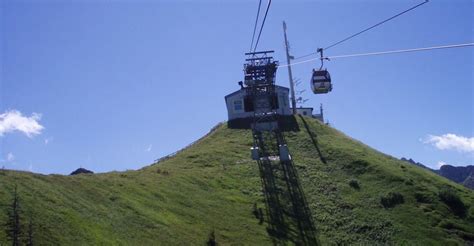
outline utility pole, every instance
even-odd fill
[[[294,84],[292,75],[291,64],[291,59],[293,59],[293,58],[289,53],[289,43],[287,39],[286,29],[287,29],[285,21],[283,21],[284,38],[285,40],[286,56],[287,58],[289,79],[290,85],[291,101],[293,114],[296,114],[296,101],[294,88]]]

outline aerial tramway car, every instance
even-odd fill
[[[330,92],[332,89],[331,77],[329,72],[325,69],[323,70],[321,69],[317,70],[313,69],[313,71],[311,81],[311,88],[314,94],[324,94]]]
[[[331,77],[329,72],[325,69],[323,71],[323,61],[329,58],[324,58],[323,55],[323,50],[322,48],[318,48],[317,52],[320,53],[321,66],[318,70],[314,69],[313,70],[311,80],[311,88],[314,94],[325,94],[331,91],[332,89]]]

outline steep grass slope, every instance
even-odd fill
[[[213,231],[218,244],[270,245],[276,243],[301,243],[302,230],[309,228],[319,244],[356,243],[377,243],[453,245],[474,241],[474,192],[425,170],[383,154],[341,133],[310,118],[297,118],[299,131],[284,133],[292,156],[296,180],[284,182],[285,171],[278,162],[273,162],[269,173],[260,175],[259,165],[249,158],[249,149],[252,144],[251,131],[230,129],[223,124],[205,138],[173,157],[136,171],[74,176],[44,175],[4,170],[0,171],[0,245],[9,245],[5,226],[15,184],[20,198],[22,230],[26,236],[28,221],[33,220],[33,238],[36,243],[72,245],[96,244],[148,245],[155,244],[172,245],[205,244]],[[300,199],[310,215],[311,227],[302,226],[295,218],[300,208],[291,207],[290,200],[296,198],[287,194],[294,190],[295,185],[299,186],[304,199]],[[287,229],[274,232],[275,218],[270,215],[276,209],[282,212],[278,227]],[[276,189],[262,188],[262,182],[269,174]],[[458,197],[467,209],[460,209]],[[269,202],[269,193],[278,204]]]

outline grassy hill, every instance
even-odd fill
[[[5,225],[16,184],[20,200],[22,231],[26,236],[29,221],[32,221],[33,239],[37,244],[88,245],[106,244],[139,245],[172,245],[205,244],[213,234],[218,244],[264,245],[301,243],[314,244],[382,244],[463,245],[474,240],[474,192],[425,170],[383,154],[311,118],[297,118],[299,131],[284,132],[293,160],[287,167],[276,161],[269,161],[259,165],[249,157],[252,138],[250,130],[229,129],[226,125],[220,125],[206,137],[174,156],[140,170],[76,176],[46,175],[4,170],[0,170],[0,245],[9,245]]]

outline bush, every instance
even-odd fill
[[[212,230],[208,237],[208,241],[205,243],[209,246],[216,246],[217,244],[215,236],[215,234],[214,230]]]
[[[442,221],[439,223],[439,227],[450,230],[457,229],[455,230],[466,231],[466,230],[463,226],[456,223],[452,221],[448,220],[446,221]]]
[[[255,218],[259,220],[259,224],[262,224],[264,220],[263,213],[263,212],[262,208],[258,208],[256,203],[254,203],[253,210],[252,212],[255,217]]]
[[[342,168],[346,169],[352,173],[358,175],[365,173],[369,168],[370,164],[365,160],[357,160],[355,161],[354,161],[349,164],[344,165],[344,167]]]
[[[389,192],[386,196],[382,196],[380,200],[380,201],[384,208],[390,208],[396,206],[396,205],[404,203],[404,196],[397,192]]]
[[[353,188],[359,190],[360,188],[360,186],[358,180],[354,179],[352,179],[349,181],[349,185]]]
[[[426,194],[422,193],[415,193],[415,195],[414,195],[417,202],[422,203],[431,203],[432,201],[430,196]]]
[[[450,209],[454,214],[460,217],[465,217],[467,212],[467,207],[460,198],[455,192],[454,190],[448,188],[444,188],[438,194],[441,201],[443,201]]]

